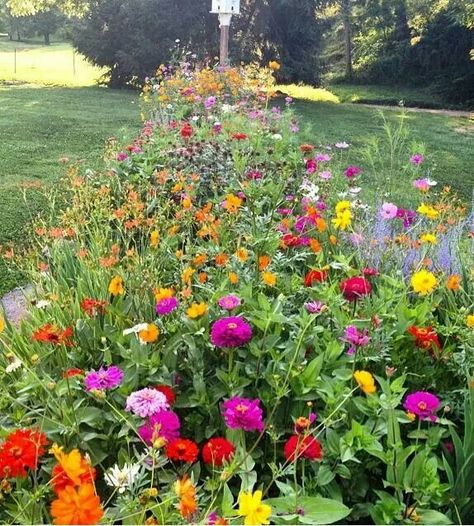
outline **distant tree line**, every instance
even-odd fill
[[[316,84],[322,80],[417,85],[428,85],[451,100],[465,101],[474,99],[474,64],[472,60],[474,17],[474,3],[470,0],[241,0],[241,15],[233,18],[230,54],[232,61],[255,61],[265,64],[272,59],[279,60],[282,66],[278,73],[281,82],[301,82]],[[81,15],[73,20],[71,35],[74,46],[92,62],[109,70],[108,82],[113,87],[136,86],[160,64],[168,61],[178,51],[189,51],[212,61],[218,47],[218,17],[209,13],[211,0],[0,0],[9,7],[11,14],[36,19],[42,12],[48,20],[61,10],[70,16]]]

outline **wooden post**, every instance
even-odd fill
[[[221,25],[220,28],[220,65],[223,66],[227,65],[228,59],[229,36],[229,32],[230,26],[228,25]]]

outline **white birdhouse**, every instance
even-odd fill
[[[236,14],[236,15],[240,14],[240,0],[212,0],[212,6],[211,13],[220,14]]]

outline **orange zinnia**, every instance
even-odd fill
[[[446,287],[450,290],[454,291],[458,291],[460,289],[461,283],[461,278],[458,274],[454,274],[449,276],[447,282]]]
[[[103,510],[100,502],[100,498],[95,494],[94,486],[91,484],[83,484],[76,489],[70,486],[61,491],[57,499],[52,502],[51,507],[51,514],[54,524],[67,525],[87,525],[98,524],[103,515]]]
[[[266,269],[270,263],[270,257],[267,255],[261,255],[263,256],[259,256],[258,261],[259,267],[259,271],[262,271]]]
[[[228,261],[229,260],[229,256],[223,253],[219,253],[215,258],[215,261],[216,265],[220,266],[224,266]]]
[[[180,500],[179,505],[179,509],[180,513],[183,518],[187,518],[197,510],[196,490],[190,479],[185,475],[183,478],[177,481],[174,486],[175,491],[177,495]]]

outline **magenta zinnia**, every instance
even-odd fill
[[[223,403],[223,409],[222,413],[226,424],[230,429],[242,429],[246,431],[257,431],[262,432],[264,427],[263,422],[263,412],[260,406],[260,400],[258,399],[251,400],[238,397],[234,397]]]
[[[407,396],[403,405],[406,411],[418,416],[422,420],[428,419],[432,421],[436,421],[436,412],[440,405],[440,399],[431,393],[423,391],[417,391]]]
[[[170,410],[162,410],[152,415],[147,421],[147,422],[138,428],[138,433],[142,440],[151,446],[156,441],[161,439],[167,443],[177,439],[180,435],[180,421],[176,413]]]
[[[214,322],[211,329],[210,338],[213,344],[218,347],[237,347],[246,344],[252,337],[252,330],[249,324],[244,319],[234,316],[222,318]]]
[[[169,314],[178,307],[178,300],[174,297],[169,297],[161,299],[157,302],[156,307],[156,311],[158,315],[165,315]]]
[[[97,371],[93,370],[88,373],[87,374],[84,379],[84,384],[87,391],[112,389],[118,386],[121,382],[124,375],[123,371],[118,366],[111,366],[109,367],[102,367]]]

